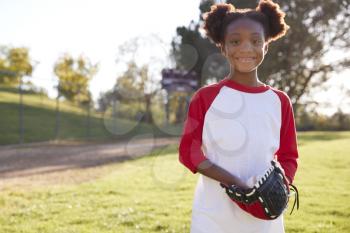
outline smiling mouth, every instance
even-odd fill
[[[241,58],[236,58],[238,61],[243,62],[250,63],[248,62],[253,62],[257,59],[253,57],[243,57]]]

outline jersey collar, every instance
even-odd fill
[[[270,90],[270,86],[265,84],[260,86],[255,87],[253,86],[249,86],[241,84],[233,80],[228,78],[229,77],[226,77],[220,82],[224,85],[232,88],[243,92],[254,93],[259,93],[267,91],[269,88]]]

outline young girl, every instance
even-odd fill
[[[293,182],[297,167],[298,151],[294,116],[290,100],[285,92],[275,89],[259,80],[257,69],[262,62],[267,52],[269,43],[285,35],[289,27],[284,20],[285,15],[278,5],[269,0],[261,0],[256,9],[236,9],[230,4],[216,4],[211,7],[211,11],[206,13],[204,20],[204,28],[208,36],[219,48],[230,64],[230,74],[217,83],[205,86],[196,91],[191,99],[179,147],[179,161],[194,173],[200,173],[195,192],[192,211],[191,233],[284,233],[283,215],[274,220],[263,220],[253,216],[230,199],[223,188],[218,184],[236,185],[242,188],[251,188],[259,177],[271,164],[271,160],[277,158],[289,182]]]

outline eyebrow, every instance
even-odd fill
[[[240,35],[240,33],[230,33],[227,35]],[[260,33],[254,32],[255,33],[251,33],[251,35],[260,35]]]

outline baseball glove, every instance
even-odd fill
[[[292,190],[295,195],[295,200],[290,214],[292,213],[296,204],[299,210],[299,197],[297,188],[293,185],[288,183],[281,167],[277,163],[276,161],[272,160],[271,163],[272,165],[260,179],[255,184],[253,188],[243,189],[234,185],[228,186],[222,183],[219,184],[225,189],[228,196],[244,210],[255,217],[266,220],[273,220],[280,216],[286,209],[288,205],[289,198]]]

